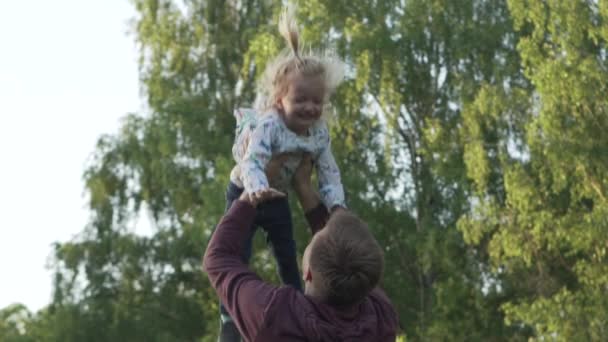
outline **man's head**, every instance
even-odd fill
[[[325,228],[316,234],[306,248],[303,259],[303,268],[306,287],[306,294],[316,297],[336,307],[346,307],[356,304],[365,298],[368,294],[378,283],[382,275],[384,263],[383,253],[378,243],[369,230],[366,224],[353,214],[344,210],[340,210],[332,215]]]

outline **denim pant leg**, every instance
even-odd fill
[[[301,279],[297,261],[296,244],[293,235],[293,226],[290,208],[287,198],[280,198],[263,203],[258,206],[258,220],[255,222],[264,229],[266,233],[266,239],[274,254],[277,265],[278,273],[282,283],[292,286],[299,290],[302,290]]]
[[[225,213],[229,210],[233,202],[239,198],[243,191],[243,189],[234,184],[235,183],[230,182],[227,188],[226,193],[226,204]],[[250,228],[250,233],[247,238],[243,247],[242,260],[248,264],[250,260],[252,253],[252,249],[253,239],[255,232],[256,228],[255,224]],[[231,320],[229,314],[220,300],[220,313],[222,317],[222,321]]]

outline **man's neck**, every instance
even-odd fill
[[[348,319],[354,318],[358,316],[360,309],[359,303],[350,306],[338,307],[332,305],[328,305],[335,309],[341,317]],[[318,303],[325,303],[325,301],[322,297],[315,294],[315,290],[313,286],[309,284],[305,288],[305,295],[313,300]]]

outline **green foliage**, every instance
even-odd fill
[[[527,340],[600,341],[608,339],[607,262],[608,218],[608,137],[608,81],[608,5],[607,1],[363,0],[309,0],[298,5],[303,37],[315,49],[333,48],[348,63],[348,80],[339,88],[332,102],[335,111],[331,126],[334,152],[342,171],[349,206],[368,222],[385,250],[386,268],[383,285],[399,311],[405,341],[522,341]],[[217,298],[199,267],[205,244],[224,209],[223,193],[232,164],[230,152],[234,126],[231,109],[253,102],[256,81],[268,60],[284,46],[275,27],[282,2],[242,0],[136,0],[133,33],[140,49],[140,72],[148,113],[127,115],[118,133],[101,137],[84,177],[91,213],[90,223],[75,240],[56,244],[54,298],[48,307],[33,315],[20,305],[0,310],[0,340],[5,341],[214,341],[218,323]],[[258,238],[253,266],[265,279],[277,282],[271,259]],[[293,200],[298,246],[302,250],[310,236]],[[135,235],[134,227],[139,215],[148,215],[154,227],[150,235]]]
[[[514,88],[478,94],[474,108],[469,109],[466,129],[476,137],[465,149],[469,148],[468,174],[477,184],[477,208],[460,221],[465,240],[487,253],[495,275],[501,280],[501,287],[510,293],[501,307],[506,315],[506,323],[514,327],[525,326],[532,329],[535,339],[547,339],[563,341],[599,341],[608,339],[606,289],[606,243],[607,239],[606,202],[608,156],[605,152],[608,141],[603,133],[608,127],[607,102],[608,73],[606,57],[606,1],[526,1],[512,0],[508,3],[515,27],[521,35],[517,48],[522,60],[522,69],[533,87],[528,93]],[[498,162],[490,163],[500,176],[495,186],[487,182],[488,161],[494,153],[478,146],[493,143],[488,134],[503,127],[508,129],[497,137],[501,146]]]

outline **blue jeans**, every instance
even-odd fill
[[[293,235],[293,227],[291,213],[287,198],[278,198],[262,203],[258,205],[255,220],[248,233],[243,249],[242,258],[245,263],[249,263],[252,253],[253,238],[258,227],[262,228],[266,235],[266,242],[271,248],[275,258],[277,265],[279,277],[284,284],[290,285],[299,290],[302,290],[301,280],[297,262],[296,245]],[[243,189],[230,182],[227,188],[226,195],[226,212],[230,208],[233,202],[239,198],[243,191]],[[220,311],[223,317],[230,317],[224,307],[220,302]]]

